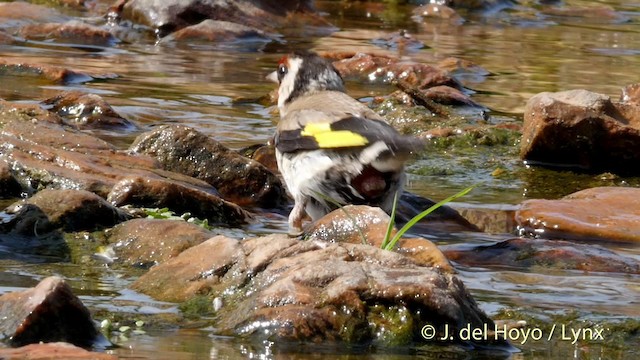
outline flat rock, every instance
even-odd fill
[[[55,84],[67,84],[82,83],[98,79],[108,79],[117,77],[117,75],[110,73],[98,73],[79,71],[52,65],[37,63],[32,62],[32,59],[8,58],[0,59],[0,68],[6,74],[15,74],[21,76],[29,75],[30,76],[41,78]]]
[[[291,14],[308,17],[318,23],[322,22],[326,24],[320,17],[315,15],[312,9],[312,2],[307,0],[290,0],[286,1],[266,0],[254,1],[232,0],[173,0],[169,1],[149,0],[125,0],[117,2],[111,10],[123,19],[146,25],[156,30],[157,34],[162,37],[191,25],[195,25],[206,19],[221,20],[245,25],[266,31],[272,30],[276,27],[285,25],[296,17]]]
[[[211,216],[212,222],[220,223],[230,219],[230,225],[245,222],[247,214],[236,206],[228,203],[216,196],[216,190],[207,183],[189,176],[162,169],[159,163],[151,157],[120,151],[110,144],[98,138],[77,130],[75,126],[68,126],[59,115],[35,105],[23,105],[0,101],[0,123],[3,130],[0,134],[0,162],[8,164],[9,175],[13,176],[21,186],[21,192],[32,194],[46,188],[87,190],[120,205],[129,204],[139,206],[152,205],[156,207],[180,207],[176,211],[197,213]],[[173,147],[173,143],[166,146]]]
[[[77,360],[118,360],[117,356],[104,353],[92,352],[68,343],[62,342],[56,342],[52,343],[42,343],[26,345],[16,348],[8,348],[4,349],[0,348],[0,358],[7,360],[56,360],[60,359]]]
[[[640,242],[640,189],[623,187],[598,187],[584,190],[574,193],[557,200],[550,200],[536,199],[523,202],[515,215],[516,222],[526,233],[534,235],[541,235],[546,238],[563,239],[574,239],[588,241]]]
[[[443,251],[449,259],[461,265],[472,267],[506,268],[511,269],[530,269],[538,272],[542,269],[553,271],[558,269],[567,270],[575,270],[587,272],[612,272],[634,274],[640,274],[640,261],[620,255],[603,247],[591,244],[582,244],[568,241],[525,238],[513,238],[493,245],[468,248],[462,250],[452,249],[447,249]]]
[[[216,314],[214,326],[220,334],[247,336],[274,341],[336,341],[393,346],[423,342],[419,331],[424,324],[433,324],[440,333],[445,323],[456,329],[469,324],[473,327],[492,322],[478,307],[463,285],[454,275],[429,266],[421,266],[409,256],[367,245],[318,241],[299,241],[283,235],[272,235],[240,241],[220,236],[208,240],[153,268],[131,285],[134,289],[161,300],[170,301],[184,301],[195,295],[217,296],[222,307]]]
[[[47,220],[49,226],[55,228],[60,228],[66,231],[94,230],[103,227],[110,227],[129,218],[128,214],[115,207],[99,196],[91,192],[84,190],[54,189],[44,189],[30,198],[15,203],[8,207],[5,211],[9,213],[16,213],[27,204],[34,206],[42,211]]]
[[[165,43],[173,41],[187,41],[191,42],[195,41],[218,42],[231,42],[246,39],[244,40],[260,41],[265,43],[273,40],[266,33],[256,28],[233,22],[208,19],[198,24],[189,26],[181,29],[161,39],[160,43]]]
[[[230,150],[218,142],[203,134],[189,127],[178,125],[166,125],[140,135],[130,147],[131,152],[152,156],[167,170],[180,173],[200,179],[215,187],[224,199],[231,201],[241,206],[275,207],[285,202],[286,193],[283,185],[278,177],[259,163]]]
[[[0,324],[0,335],[8,339],[11,346],[21,346],[43,342],[66,342],[83,347],[90,347],[99,342],[107,342],[96,328],[88,310],[72,292],[71,288],[60,277],[48,277],[41,281],[36,287],[22,291],[7,293],[0,296],[0,316],[3,320]]]
[[[553,166],[577,168],[590,171],[608,171],[626,175],[639,174],[640,169],[637,165],[640,161],[640,106],[636,104],[613,102],[608,96],[583,90],[572,90],[554,93],[541,93],[534,96],[528,101],[525,110],[520,156],[529,163]]]
[[[70,21],[63,23],[43,23],[26,25],[20,28],[18,35],[26,39],[47,40],[51,40],[75,44],[102,46],[114,46],[119,40],[107,30],[78,21]]]
[[[117,225],[106,232],[107,238],[116,254],[118,262],[141,267],[148,267],[165,261],[176,256],[186,249],[199,244],[212,237],[213,233],[197,225],[182,221],[155,219],[133,219]]]
[[[213,225],[238,225],[247,223],[251,217],[249,213],[234,203],[224,200],[213,191],[191,187],[178,183],[161,179],[137,177],[127,177],[115,184],[107,197],[108,201],[118,206],[128,204],[132,204],[139,207],[158,208],[168,208],[179,214],[190,212],[194,216],[202,219],[206,219]]]

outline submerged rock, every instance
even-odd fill
[[[207,19],[228,21],[268,31],[288,23],[298,17],[305,17],[311,22],[327,24],[319,16],[314,15],[312,2],[308,0],[290,0],[286,1],[266,0],[255,1],[233,0],[222,1],[218,0],[174,0],[168,1],[146,0],[120,0],[112,7],[112,12],[117,14],[120,18],[143,24],[153,28],[158,36],[162,37],[191,25],[195,25]]]
[[[183,28],[161,39],[160,44],[175,41],[185,41],[192,42],[197,40],[211,42],[227,42],[239,40],[245,40],[260,41],[264,43],[269,42],[272,40],[266,33],[256,28],[237,23],[225,21],[207,19],[200,23]]]
[[[71,288],[60,277],[48,277],[41,281],[36,287],[22,291],[7,293],[0,297],[0,318],[4,320],[0,321],[0,334],[8,340],[12,346],[22,346],[42,342],[66,342],[83,347],[90,347],[99,343],[104,345],[109,343],[96,328],[88,310],[72,292]]]
[[[550,200],[536,199],[523,202],[515,215],[516,222],[526,234],[542,236],[546,238],[571,239],[591,241],[640,242],[640,189],[636,188],[616,187],[598,187],[579,191],[557,200]]]
[[[102,46],[112,46],[118,42],[118,39],[108,31],[104,29],[78,21],[70,21],[65,23],[55,23],[33,24],[26,25],[19,29],[18,34],[27,39],[40,39],[47,40],[52,39],[61,42],[76,44]]]
[[[0,59],[0,68],[4,74],[13,74],[21,76],[27,75],[42,78],[56,84],[62,84],[81,83],[91,81],[95,79],[104,79],[117,77],[117,75],[110,73],[95,73],[83,72],[57,66],[45,64],[27,62],[17,59]]]
[[[176,125],[169,125],[159,127],[138,137],[130,147],[131,152],[152,156],[167,170],[180,173],[200,179],[215,187],[223,198],[242,206],[276,207],[284,203],[286,194],[282,183],[278,177],[259,163],[230,150],[218,142],[203,134],[186,126]]]
[[[34,206],[41,210],[46,217],[50,226],[68,231],[93,230],[102,227],[110,227],[129,218],[128,214],[118,209],[96,194],[82,190],[46,189],[37,193],[31,198],[15,203],[6,210],[12,213],[11,209],[15,209],[20,208],[27,204]]]
[[[590,171],[610,171],[625,175],[640,174],[640,131],[640,108],[637,104],[613,102],[608,96],[583,90],[573,90],[554,93],[541,93],[531,98],[526,104],[520,155],[527,163],[553,166],[578,168]]]
[[[215,296],[220,305],[213,323],[219,334],[248,336],[276,341],[339,341],[351,343],[371,343],[390,346],[424,342],[419,329],[429,323],[441,334],[445,324],[456,330],[468,325],[475,327],[493,323],[478,307],[461,282],[453,275],[429,266],[422,266],[410,257],[368,245],[317,241],[299,241],[283,235],[271,235],[240,241],[220,236],[208,240],[153,268],[132,285],[134,289],[165,301],[184,301],[197,294]]]
[[[536,239],[526,238],[514,238],[488,246],[481,246],[459,250],[455,249],[448,249],[443,251],[449,259],[459,264],[472,267],[517,268],[531,269],[535,267],[536,272],[545,269],[552,271],[557,269],[570,270],[576,270],[590,272],[613,272],[635,274],[640,274],[640,261],[620,255],[608,249],[592,244],[583,244],[559,240]]]
[[[10,348],[4,349],[0,348],[0,358],[8,360],[17,360],[21,359],[38,360],[56,360],[60,359],[73,360],[118,360],[117,356],[104,353],[92,352],[65,342],[57,342],[53,343],[42,343],[32,344],[16,348]]]
[[[106,232],[108,242],[112,245],[119,263],[127,264],[142,267],[148,267],[165,261],[176,256],[186,249],[199,244],[212,237],[213,233],[197,225],[182,221],[154,219],[135,219],[119,224]]]

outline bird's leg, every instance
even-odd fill
[[[303,234],[302,223],[302,219],[304,218],[306,205],[309,199],[305,196],[299,196],[294,199],[295,204],[289,216],[288,223],[289,228],[288,231],[288,235],[291,237],[297,237]]]

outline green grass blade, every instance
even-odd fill
[[[398,191],[396,191],[393,201],[393,205],[392,209],[388,226],[386,232],[385,236],[381,245],[382,250],[383,249],[387,249],[386,248],[391,239],[391,235],[394,225],[395,227],[395,222],[396,210],[398,198]]]
[[[472,185],[453,195],[435,204],[419,214],[415,216],[401,228],[390,242],[385,245],[384,250],[392,250],[397,242],[404,234],[419,221],[440,207],[456,199],[465,195],[471,191],[477,185]]]

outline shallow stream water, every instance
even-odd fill
[[[471,99],[489,108],[490,121],[497,123],[521,123],[526,101],[538,92],[585,89],[618,98],[623,86],[640,81],[640,3],[618,0],[594,2],[571,0],[564,3],[525,2],[501,11],[462,13],[466,21],[461,25],[441,19],[418,24],[410,18],[413,5],[388,2],[317,1],[317,6],[337,28],[329,37],[288,36],[272,44],[232,45],[180,44],[158,45],[153,38],[133,34],[130,41],[104,48],[38,41],[0,46],[0,57],[22,59],[95,73],[117,73],[117,78],[57,86],[28,78],[1,75],[0,99],[33,103],[71,89],[100,94],[123,116],[139,125],[142,132],[160,124],[177,123],[192,126],[235,149],[269,140],[275,128],[268,108],[258,100],[274,88],[264,77],[285,52],[306,47],[321,51],[349,51],[358,50],[402,56],[429,64],[450,57],[468,60],[487,70],[491,75],[468,75],[457,78],[474,93]],[[455,206],[478,209],[506,210],[529,198],[557,198],[584,188],[604,185],[639,186],[640,179],[594,174],[580,174],[529,167],[517,159],[517,141],[497,147],[436,148],[410,165],[409,190],[438,201],[473,183],[481,184]],[[542,269],[457,268],[459,275],[484,310],[491,314],[506,308],[523,309],[543,317],[575,311],[588,320],[640,318],[640,278],[636,275],[588,273]],[[291,358],[381,359],[440,358],[438,354],[425,351],[360,352],[328,347],[319,355],[309,354],[321,350],[300,348],[274,350],[273,343],[250,343],[212,336],[210,330],[195,327],[191,330],[145,327],[143,332],[129,332],[113,340],[121,347],[110,351],[124,358],[180,359]],[[157,302],[126,289],[132,276],[106,267],[16,259],[0,249],[0,293],[29,288],[48,275],[62,275],[92,311],[121,312],[131,316],[160,313],[176,314],[176,305]],[[515,359],[579,359],[634,358],[597,345],[577,347],[566,341],[538,341],[517,346],[523,350],[510,356]],[[501,241],[515,234],[464,234],[437,237],[421,234],[445,247]],[[348,92],[364,101],[392,92],[390,84],[349,81]],[[403,28],[426,46],[420,49],[399,50],[380,39]],[[615,15],[555,15],[545,10],[553,6],[560,8],[607,7],[615,10]],[[96,134],[125,149],[139,132]],[[247,229],[248,234],[286,230],[285,221],[277,220]],[[640,260],[639,245],[599,244]],[[86,18],[83,12],[60,8],[61,13],[68,18]],[[450,358],[479,358],[483,356],[453,352]],[[499,168],[503,175],[491,176]],[[100,24],[102,19],[87,19]]]

